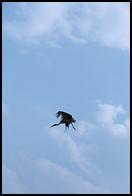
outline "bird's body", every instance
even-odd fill
[[[50,127],[53,127],[64,123],[66,128],[69,128],[70,123],[74,129],[75,129],[75,128],[72,123],[75,123],[76,121],[72,116],[72,115],[62,111],[58,111],[56,114],[57,119],[60,115],[61,119],[61,120],[58,124],[54,124]]]

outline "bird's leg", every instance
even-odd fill
[[[68,133],[67,129],[69,129],[69,124],[65,124],[65,132],[67,132]]]
[[[73,126],[72,122],[71,124],[74,130],[75,130],[77,129]]]
[[[67,126],[65,126],[65,134],[67,131]]]

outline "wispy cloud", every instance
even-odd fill
[[[97,109],[94,116],[95,118],[94,122],[92,122],[85,120],[78,122],[77,126],[77,133],[71,134],[66,134],[64,131],[63,133],[60,127],[59,127],[52,129],[49,130],[49,135],[65,148],[68,153],[70,160],[75,163],[75,165],[79,167],[84,172],[94,176],[95,172],[96,174],[100,172],[101,171],[97,169],[96,164],[94,164],[91,160],[91,154],[98,149],[98,142],[95,145],[95,142],[91,143],[90,140],[91,137],[91,140],[99,141],[101,136],[102,137],[107,138],[110,136],[114,138],[112,139],[124,139],[129,137],[130,125],[130,119],[126,116],[126,112],[123,107],[122,105],[116,105],[118,106],[112,104],[100,102],[98,102],[97,107]],[[120,114],[125,115],[124,120],[120,120]],[[103,138],[100,139],[103,140]]]
[[[95,42],[105,46],[129,50],[130,44],[130,3],[120,3],[110,2],[102,3],[104,2],[96,3],[59,3],[42,3],[27,3],[18,5],[18,9],[17,13],[16,20],[8,21],[4,21],[3,28],[4,26],[4,32],[18,41],[22,42],[39,43],[41,38],[45,43],[46,41],[55,47],[61,44],[62,38],[66,38],[76,43],[89,44],[89,42]]]
[[[3,163],[2,170],[2,193],[5,194],[20,194],[25,192],[25,190],[21,182],[20,181],[20,180],[16,173],[10,169],[4,164]]]
[[[94,118],[94,122],[92,122],[89,120],[82,120],[78,122],[77,127],[77,128],[79,131],[78,135],[79,137],[90,136],[93,131],[97,131],[100,132],[105,131],[106,135],[109,132],[113,137],[122,138],[124,138],[129,137],[130,131],[130,118],[127,116],[129,116],[127,112],[121,104],[120,105],[116,105],[109,103],[105,103],[102,101],[97,101],[97,108],[94,114],[93,113]]]
[[[78,131],[71,130],[67,133],[64,132],[61,127],[54,128],[47,130],[47,128],[40,133],[37,128],[38,135],[34,136],[40,141],[40,145],[35,146],[35,150],[31,151],[26,147],[25,148],[24,156],[21,156],[18,148],[19,159],[16,158],[16,166],[19,162],[19,170],[14,171],[6,166],[7,164],[3,166],[3,193],[80,193],[107,193],[128,192],[129,186],[127,183],[129,180],[126,174],[129,170],[128,155],[128,142],[126,139],[130,126],[130,122],[126,112],[122,105],[115,105],[107,103],[99,102],[97,104],[97,109],[95,113],[95,120],[92,122],[86,119],[81,121],[76,125]],[[125,134],[120,131],[119,130],[118,124],[125,126]],[[117,116],[121,114],[125,116],[124,121]],[[117,126],[118,129],[111,130],[110,127],[112,128]],[[117,130],[117,135],[113,132]],[[40,139],[43,135],[45,139]],[[124,187],[120,188],[125,183]]]
[[[52,185],[51,193],[89,193],[98,193],[109,192],[103,190],[99,187],[84,179],[80,176],[72,172],[66,168],[51,161],[46,159],[41,159],[37,160],[37,166],[39,170],[43,173],[43,175],[47,177],[50,184],[51,187]],[[55,187],[54,188],[54,183],[57,186]],[[53,185],[51,184],[52,182],[53,184]]]
[[[98,104],[98,109],[96,113],[97,122],[98,122],[100,127],[107,131],[107,130],[116,136],[121,137],[128,136],[129,134],[129,118],[127,118],[121,123],[116,122],[118,117],[121,113],[122,115],[126,113],[126,111],[124,110],[122,105],[115,106],[111,104],[101,103]]]
[[[51,137],[61,144],[65,145],[65,147],[68,152],[70,160],[74,162],[80,168],[86,172],[87,170],[86,168],[90,167],[90,163],[87,158],[86,160],[85,154],[85,150],[82,145],[80,145],[79,141],[78,143],[73,140],[71,136],[66,134],[67,133],[62,132],[60,128],[55,128],[54,131],[50,130],[49,133]]]

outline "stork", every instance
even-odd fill
[[[57,126],[64,123],[65,124],[65,128],[69,128],[70,123],[75,131],[76,129],[73,125],[73,123],[77,122],[76,121],[72,116],[72,115],[62,111],[58,111],[56,114],[57,119],[60,115],[61,119],[62,120],[58,123],[56,124],[52,124],[54,125],[50,126],[50,128],[56,126]]]

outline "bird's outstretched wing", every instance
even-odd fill
[[[58,111],[56,114],[57,119],[60,115],[62,117],[60,118],[67,119],[71,119],[72,117],[72,115],[62,111]]]

